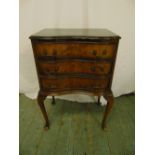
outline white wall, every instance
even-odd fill
[[[135,66],[134,57],[135,56],[134,45],[134,0],[20,0],[20,45],[19,49],[20,53],[20,70],[19,68],[20,76],[20,92],[24,93],[28,96],[33,98],[36,97],[37,92],[39,88],[37,78],[34,61],[30,40],[28,38],[30,35],[44,28],[107,28],[121,36],[122,38],[119,45],[114,77],[112,88],[115,96],[117,96],[134,91],[134,85],[135,87],[134,78],[134,64]],[[76,99],[81,97],[79,96],[76,95]],[[90,99],[84,97],[87,101]],[[71,97],[75,99],[75,95]]]

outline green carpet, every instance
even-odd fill
[[[40,110],[37,104],[36,100],[32,100],[28,98],[23,95],[20,95],[20,107],[19,111],[20,129],[20,144],[19,149],[20,155],[134,155],[135,146],[134,141],[135,143],[135,104],[135,99],[134,95],[126,96],[115,98],[115,103],[112,111],[109,117],[107,124],[108,125],[107,129],[103,131],[101,128],[101,123],[102,117],[105,107],[99,106],[95,104],[91,103],[80,103],[56,99],[56,105],[51,105],[51,100],[47,99],[45,101],[46,106],[50,122],[52,122],[49,130],[44,132],[43,127],[44,121]]]

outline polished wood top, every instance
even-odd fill
[[[119,36],[112,32],[106,29],[44,29],[42,30],[37,33],[34,33],[36,34],[30,36],[30,39],[37,39],[44,40],[57,39],[55,38],[62,39],[62,38],[66,39],[70,38],[71,39],[111,39],[109,38],[114,39],[120,39],[120,36]]]

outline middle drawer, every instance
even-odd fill
[[[109,74],[111,70],[111,63],[109,62],[104,61],[100,62],[92,62],[70,61],[57,61],[55,62],[39,62],[38,65],[39,69],[39,73],[43,75],[48,75],[57,73],[60,74],[91,74],[102,75]]]

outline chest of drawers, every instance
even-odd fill
[[[100,96],[104,96],[107,101],[106,109],[103,117],[102,124],[102,128],[104,128],[106,124],[106,120],[109,113],[112,107],[113,103],[113,95],[111,89],[112,80],[113,76],[116,57],[118,45],[120,37],[106,29],[45,29],[35,34],[30,36],[32,44],[33,50],[36,66],[37,71],[40,90],[38,94],[38,103],[39,105],[45,120],[45,129],[49,129],[49,121],[44,104],[44,100],[48,95],[52,95],[52,102],[54,105],[55,101],[54,96],[69,93],[74,93],[78,92],[87,93],[93,95],[98,96],[98,105],[100,101]]]

